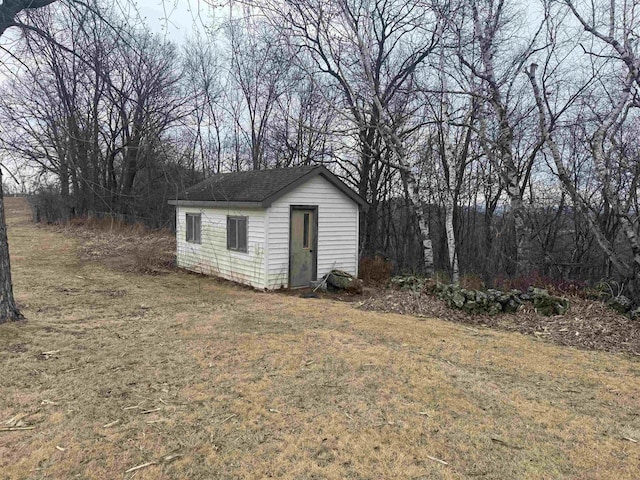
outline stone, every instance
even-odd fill
[[[338,290],[348,290],[354,288],[354,283],[357,283],[357,279],[356,279],[351,275],[345,272],[337,270],[333,270],[328,274],[327,281],[328,286]]]
[[[535,310],[539,313],[545,316],[560,315],[565,314],[569,307],[569,303],[567,299],[550,295],[546,289],[532,288],[529,292],[532,298]]]
[[[471,313],[475,313],[479,310],[479,306],[476,301],[470,300],[465,303],[463,309]]]
[[[624,314],[630,311],[634,303],[627,297],[623,295],[618,296],[610,299],[607,303],[607,305],[614,309],[619,313]]]
[[[503,309],[502,305],[497,302],[493,302],[495,303],[491,303],[486,312],[490,315],[496,315],[502,313]]]
[[[458,308],[462,308],[464,305],[466,300],[464,295],[460,292],[456,292],[452,295],[451,300],[451,302]]]

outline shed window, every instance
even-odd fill
[[[186,242],[201,244],[201,214],[190,214],[186,213]]]
[[[227,218],[227,249],[236,251],[247,252],[247,217],[229,216]]]

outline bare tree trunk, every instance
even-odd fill
[[[9,321],[16,321],[24,318],[16,306],[13,292],[7,231],[5,217],[2,178],[2,173],[0,169],[0,324]]]
[[[447,244],[449,267],[451,275],[451,282],[455,284],[459,283],[459,269],[454,224],[454,218],[456,199],[458,162],[461,161],[451,143],[450,136],[450,127],[449,104],[447,93],[448,89],[446,79],[441,77],[441,86],[442,90],[441,97],[441,129],[442,145],[441,152],[442,158],[442,166],[444,170],[445,178],[444,198],[445,230]],[[441,71],[444,71],[444,51],[441,49],[440,58],[440,65]],[[471,119],[471,111],[468,118]]]
[[[445,228],[449,261],[452,283],[459,283],[459,273],[458,258],[456,246],[453,216],[454,218],[454,201],[453,196],[449,193],[445,193]]]
[[[428,221],[428,217],[424,203],[420,197],[418,185],[411,171],[403,165],[400,165],[398,169],[405,184],[405,188],[407,193],[417,221],[419,230],[423,257],[423,264],[426,276],[432,276],[434,273],[434,257],[433,248]]]

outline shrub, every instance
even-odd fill
[[[375,257],[363,257],[359,263],[359,278],[365,282],[371,284],[387,284],[390,280],[393,269],[393,264],[380,255],[376,255]]]
[[[479,290],[484,290],[486,287],[484,282],[480,276],[476,274],[470,273],[462,275],[459,282],[461,287],[466,289]]]

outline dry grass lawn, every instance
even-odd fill
[[[189,273],[171,273],[153,276],[122,272],[79,257],[77,239],[29,223],[27,206],[19,200],[7,200],[15,293],[28,322],[0,326],[0,479],[126,478],[151,479],[293,478],[298,479],[444,479],[461,478],[504,479],[637,479],[640,475],[640,364],[634,357],[560,347],[514,333],[472,328],[439,320],[360,311],[345,303],[255,292]]]

